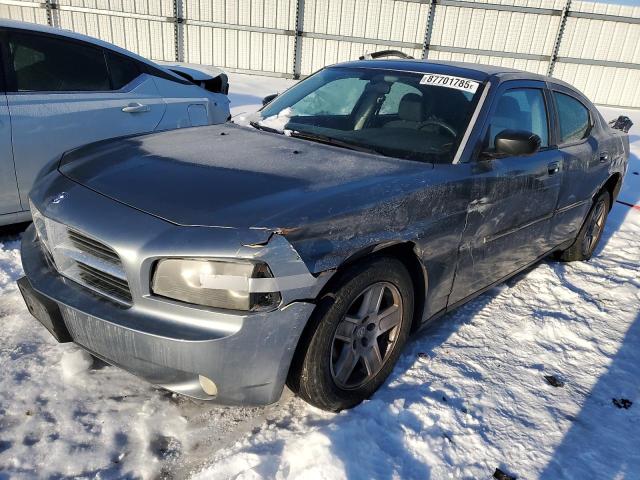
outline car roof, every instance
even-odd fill
[[[109,49],[118,53],[128,56],[162,71],[175,78],[182,83],[184,79],[165,67],[127,50],[105,41],[68,30],[32,23],[5,19],[0,19],[0,28],[4,28],[24,30],[35,32],[44,33],[81,41],[95,45],[100,47]]]
[[[433,73],[458,76],[480,81],[484,81],[492,77],[496,78],[499,82],[510,80],[536,80],[561,85],[576,91],[574,87],[556,78],[501,66],[488,65],[472,63],[425,59],[377,59],[375,60],[362,60],[345,62],[332,65],[332,67],[359,68],[382,69],[422,73]]]

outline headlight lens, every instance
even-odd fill
[[[268,266],[262,262],[198,259],[162,259],[156,265],[151,287],[153,294],[192,304],[224,309],[247,311],[261,311],[275,308],[282,300],[279,292],[265,292],[261,289],[252,288],[252,279],[265,279],[274,278]]]
[[[49,250],[47,230],[46,227],[45,218],[33,204],[30,200],[30,209],[32,217],[33,223],[35,227],[37,235],[44,246],[48,250]]]

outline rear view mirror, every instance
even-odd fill
[[[537,152],[540,148],[541,144],[541,140],[539,136],[530,132],[522,130],[513,130],[507,129],[499,133],[495,138],[495,152],[502,155],[515,156],[531,155]]]
[[[387,82],[383,81],[375,81],[377,82],[372,82],[367,85],[366,90],[368,92],[372,92],[378,94],[385,94],[385,95],[389,93],[391,88],[391,84]]]
[[[265,106],[273,100],[279,95],[277,94],[272,94],[265,96],[262,101],[262,105]]]

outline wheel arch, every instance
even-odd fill
[[[344,262],[338,267],[338,271],[346,269],[359,262],[377,256],[388,256],[400,260],[407,269],[411,277],[414,291],[414,312],[412,324],[412,331],[415,331],[420,325],[426,305],[426,295],[428,288],[428,271],[416,252],[416,246],[414,242],[408,241],[396,241],[372,245],[358,251],[346,258]]]
[[[426,306],[426,297],[428,286],[428,277],[427,270],[416,252],[416,246],[414,242],[408,241],[395,241],[371,245],[351,254],[337,267],[335,272],[317,296],[316,306],[309,320],[305,326],[298,340],[289,368],[287,383],[295,392],[301,363],[301,359],[304,354],[305,348],[323,315],[333,303],[331,292],[342,276],[340,273],[345,271],[361,262],[380,256],[387,256],[400,260],[407,269],[411,277],[414,293],[414,311],[411,329],[412,333],[419,328]]]
[[[621,188],[622,184],[622,176],[619,172],[615,172],[606,180],[602,186],[598,191],[594,197],[594,200],[602,191],[606,191],[609,193],[611,202],[610,207],[611,209],[615,201]]]

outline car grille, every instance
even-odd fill
[[[67,226],[43,216],[32,207],[32,214],[37,227],[38,236],[49,257],[53,260],[55,267],[59,273],[100,295],[118,303],[122,306],[131,306],[132,298],[126,274],[119,256],[113,249],[96,239]]]
[[[118,255],[110,248],[103,244],[80,233],[73,230],[68,230],[68,237],[70,241],[78,250],[83,251],[95,257],[115,265],[121,265]]]
[[[79,275],[86,285],[112,298],[115,298],[125,303],[130,304],[132,300],[129,288],[127,281],[101,271],[84,263],[78,262]]]

